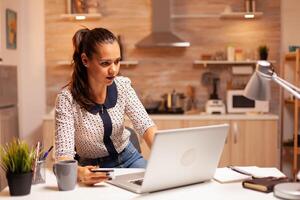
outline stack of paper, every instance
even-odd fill
[[[286,177],[283,173],[276,168],[262,168],[254,166],[250,166],[244,167],[235,166],[234,169],[239,169],[252,175],[245,175],[235,171],[227,167],[223,168],[218,168],[215,173],[214,178],[217,181],[221,183],[225,183],[236,182],[247,180],[252,178],[252,176],[257,178],[268,177],[275,177],[279,178],[282,177]]]

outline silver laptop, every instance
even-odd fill
[[[115,179],[107,182],[114,185],[136,193],[144,193],[157,191],[206,181],[212,178],[218,165],[222,152],[227,134],[229,125],[227,124],[222,124],[220,125],[204,126],[200,127],[176,129],[165,130],[157,132],[152,145],[151,152],[145,172],[139,173],[134,173],[117,176]]]

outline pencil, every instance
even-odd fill
[[[36,171],[39,154],[40,148],[40,142],[38,141],[36,148],[36,153],[34,166],[33,175],[33,181],[35,181],[36,175]]]

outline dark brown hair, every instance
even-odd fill
[[[78,104],[87,110],[91,110],[89,109],[96,104],[91,100],[90,87],[88,81],[87,69],[82,62],[81,55],[84,52],[88,58],[88,59],[92,59],[93,55],[97,52],[97,46],[103,44],[111,44],[118,40],[114,34],[108,30],[104,28],[95,28],[91,30],[85,28],[77,31],[72,38],[74,50],[73,56],[73,60],[72,64],[74,68],[71,81],[69,84],[72,96]]]

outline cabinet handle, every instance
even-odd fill
[[[237,144],[237,142],[238,138],[237,140],[238,134],[238,125],[235,121],[233,124],[233,132],[234,140],[234,144]]]

